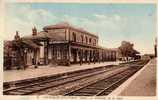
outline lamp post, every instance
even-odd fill
[[[155,52],[155,57],[157,57],[157,39],[156,37],[155,42],[154,48]]]

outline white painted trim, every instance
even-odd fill
[[[135,78],[139,77],[139,76],[143,70],[147,67],[149,66],[147,65],[151,65],[150,64],[153,59],[151,60],[141,69],[137,72],[130,78],[122,84],[107,96],[119,96],[120,93],[127,88],[128,88],[128,87]]]

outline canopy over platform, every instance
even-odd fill
[[[39,45],[34,42],[30,40],[26,40],[22,39],[18,41],[13,40],[12,42],[13,46],[18,47],[26,47],[36,49],[40,48],[39,47]]]

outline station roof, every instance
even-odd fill
[[[30,40],[23,40],[21,41],[30,47],[33,48],[39,48],[39,46],[37,44]]]
[[[43,31],[39,32],[38,31],[37,35],[31,35],[22,37],[22,39],[27,40],[27,39],[32,40],[43,40],[50,39],[56,41],[54,40],[59,40],[63,37],[59,37],[61,36],[57,34],[53,34]],[[55,35],[55,36],[54,37],[54,35]]]
[[[98,36],[87,31],[82,28],[77,28],[74,26],[73,26],[66,22],[61,22],[63,23],[59,23],[54,25],[49,25],[44,27],[43,30],[55,29],[62,28],[70,28],[80,32],[82,32],[95,37],[98,38]]]
[[[106,50],[117,51],[119,49],[117,48],[106,48],[102,46],[98,46],[98,48]]]
[[[38,31],[37,35],[31,35],[22,37],[22,39],[33,39],[31,40],[38,39],[43,39],[48,38],[48,33],[43,31],[39,32]]]
[[[26,47],[35,49],[39,48],[39,44],[38,44],[31,40],[27,39],[21,39],[17,41],[15,40],[13,40],[12,43],[13,47]]]

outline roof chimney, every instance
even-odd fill
[[[14,38],[15,40],[19,40],[20,38],[18,31],[16,31],[16,34]]]
[[[37,30],[35,26],[33,29],[32,27],[32,34],[33,36],[37,35]]]

